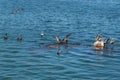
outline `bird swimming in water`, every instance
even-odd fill
[[[52,47],[60,47],[58,46],[62,45],[66,46],[68,43],[68,38],[71,34],[72,33],[68,34],[63,38],[65,39],[61,40],[58,36],[53,36],[53,37],[57,42],[47,44],[46,46],[48,49]],[[77,44],[71,43],[68,44],[75,45]]]
[[[58,47],[62,45],[66,48],[68,48],[68,45],[73,45],[74,46],[81,45],[81,43],[68,43],[68,40],[69,36],[73,33],[71,33],[67,34],[63,39],[61,39],[57,36],[53,36],[53,37],[57,42],[47,44],[46,46],[48,49],[52,47]]]
[[[22,35],[19,35],[17,38],[18,41],[21,41],[23,39]]]
[[[116,39],[111,39],[110,44],[114,44],[115,40]]]
[[[69,34],[68,34],[64,37],[65,38],[61,40],[58,36],[53,36],[53,38],[55,38],[58,44],[67,44],[68,43],[68,39],[71,34],[70,32]]]
[[[116,40],[112,39],[109,38],[105,44],[104,48],[107,49],[113,49],[113,45],[115,41]]]
[[[41,38],[42,37],[44,36],[44,32],[42,31],[40,34]]]
[[[98,33],[95,39],[95,40],[94,44],[93,44],[95,48],[103,48],[104,46],[104,41],[102,41],[102,37],[100,33]]]
[[[112,45],[110,44],[112,44],[116,41],[113,39],[110,40],[110,38],[105,38],[103,41],[102,38],[101,34],[98,33],[98,34],[95,39],[94,46],[94,47],[99,49],[103,48],[107,49],[111,47]]]
[[[5,39],[3,40],[7,40],[8,38],[8,34],[6,33],[3,38]]]
[[[95,39],[95,41],[101,40],[102,38],[101,34],[99,33],[98,33]]]
[[[104,41],[105,44],[109,43],[110,39],[111,38],[105,38]]]
[[[106,48],[107,50],[108,46],[109,42],[110,44],[110,38],[105,38],[104,41],[104,48]]]
[[[58,48],[57,53],[58,56],[61,52],[60,48]]]

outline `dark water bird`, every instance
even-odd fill
[[[111,39],[110,44],[114,44],[115,43],[115,39]]]
[[[112,39],[109,38],[105,44],[104,49],[113,49],[113,44],[116,42],[114,41],[116,40]]]
[[[104,40],[104,44],[108,44],[110,40],[110,38],[105,38]]]
[[[8,34],[6,33],[3,38],[5,39],[3,40],[7,40],[8,38]]]
[[[43,30],[40,34],[41,37],[44,37],[44,33]]]
[[[67,44],[68,43],[68,39],[71,34],[71,33],[67,34],[62,40],[57,36],[53,36],[53,38],[55,38],[58,44]]]
[[[105,38],[104,41],[104,50],[106,48],[107,49],[110,42],[110,38]]]
[[[23,39],[22,35],[19,35],[17,38],[18,41],[21,41]]]
[[[58,56],[61,52],[61,49],[59,48],[58,47],[57,54]]]
[[[102,35],[99,33],[98,33],[95,39],[95,41],[100,41],[102,39]]]
[[[66,48],[68,48],[70,45],[73,46],[71,45],[76,46],[81,45],[81,43],[71,43],[69,42],[68,44],[68,39],[71,34],[71,33],[67,34],[62,40],[57,36],[53,36],[53,38],[58,42],[54,42],[52,43],[46,44],[46,47],[49,49],[53,47],[57,47],[64,46]]]

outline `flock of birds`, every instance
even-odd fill
[[[101,34],[99,32],[95,38],[95,42],[94,40],[93,47],[94,45],[95,49],[107,49],[111,48],[112,44],[113,45],[115,41],[114,39],[107,38],[103,39]],[[57,36],[53,36],[53,38],[57,41],[53,43],[51,43],[46,45],[47,48],[51,48],[49,47],[54,46],[58,48],[57,53],[58,54],[62,53],[61,52],[60,47],[60,45],[65,45],[63,46],[68,47],[68,44],[73,45],[82,45],[79,43],[70,43],[68,40],[69,36],[73,33],[71,33],[67,34],[63,39],[61,39]],[[22,41],[23,40],[23,36],[21,35],[20,34],[17,38],[18,41]],[[8,39],[8,34],[7,33],[3,36],[4,40],[6,40]],[[43,31],[42,33],[41,31],[40,36],[43,37],[45,36]]]
[[[114,39],[107,38],[103,39],[101,34],[99,32],[95,38],[95,40],[92,46],[94,46],[96,50],[97,49],[107,49],[111,47],[111,45],[113,45],[115,41]],[[57,36],[53,36],[53,38],[57,41],[53,43],[51,43],[46,45],[47,48],[50,48],[52,46],[58,47],[57,54],[60,54],[61,52],[60,45],[65,45],[63,46],[68,47],[68,44],[73,45],[81,45],[81,43],[70,43],[68,40],[69,36],[73,33],[71,33],[67,34],[63,39],[61,39]],[[14,9],[16,10],[12,10],[11,14],[14,14],[24,10],[23,8],[19,7],[19,8]],[[17,38],[18,41],[22,41],[23,40],[23,36],[21,35],[20,34]],[[6,33],[3,37],[4,40],[7,40],[8,38],[8,34]],[[43,31],[42,33],[41,31],[40,35],[41,37],[45,36]]]
[[[94,45],[95,49],[106,49],[111,48],[112,44],[113,45],[115,41],[114,39],[107,38],[103,39],[101,34],[99,32],[95,38],[95,42],[94,40],[93,47]],[[68,34],[62,39],[61,39],[57,36],[53,36],[54,40],[55,38],[57,42],[51,43],[46,45],[47,48],[50,48],[52,46],[58,47],[58,49],[57,53],[59,54],[61,52],[60,49],[60,45],[65,45],[65,47],[68,47],[68,44],[75,45],[82,45],[79,43],[70,43],[69,44],[68,39],[71,34],[70,32],[69,34]],[[11,12],[11,14],[14,14],[20,11],[23,11],[24,9],[20,7],[16,9]],[[23,37],[22,35],[19,35],[17,38],[18,41],[22,41]],[[8,35],[7,32],[4,36],[4,40],[7,40],[8,39]],[[41,32],[40,35],[42,38],[44,36],[44,32]]]
[[[95,39],[94,43],[94,47],[99,49],[104,48],[106,49],[110,47],[110,45],[111,47],[113,43],[114,45],[115,40],[113,39],[108,38],[102,39],[102,35],[99,33],[98,33]]]
[[[102,38],[102,36],[99,32],[95,38],[95,42],[94,40],[93,47],[94,45],[95,49],[99,50],[104,49],[105,50],[114,48],[113,47],[113,45],[115,41],[115,39],[111,38],[113,39],[109,38]],[[53,38],[55,38],[57,42],[53,44],[49,44],[49,46],[53,45],[51,46],[55,45],[59,45],[57,46],[61,45],[65,45],[69,44],[76,45],[82,45],[79,43],[68,43],[68,37],[72,34],[71,33],[67,34],[64,38],[64,39],[61,40],[58,36],[53,36]],[[57,54],[60,54],[61,50],[60,51],[60,47],[58,47]]]

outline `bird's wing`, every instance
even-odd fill
[[[111,38],[105,38],[104,41],[104,43],[108,43],[110,39]]]
[[[73,33],[70,33],[66,35],[63,40],[64,41],[68,40],[69,36]]]
[[[97,40],[101,40],[102,38],[101,34],[99,33],[98,33],[95,39],[97,42]]]
[[[54,40],[55,38],[57,42],[60,42],[60,40],[58,36],[53,36]]]
[[[115,41],[113,38],[110,42],[110,44],[113,44]]]

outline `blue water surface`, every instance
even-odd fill
[[[120,0],[0,0],[0,80],[120,80],[120,40]],[[94,49],[93,44],[95,36],[100,32],[102,34],[103,38],[107,37],[114,38],[116,42],[113,49],[103,50],[98,50]],[[69,39],[69,43],[79,43],[82,45],[68,45],[68,47],[60,46],[61,52],[58,56],[57,51],[58,47],[47,48],[46,46],[47,44],[56,42],[52,36],[56,35],[62,38],[68,33],[72,33]],[[16,41],[18,35],[20,35],[21,33],[23,37],[23,41]],[[3,37],[5,33],[8,33],[9,39],[4,41]],[[43,31],[45,34],[45,36],[41,38],[39,34]]]

